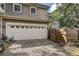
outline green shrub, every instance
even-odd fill
[[[7,43],[12,42],[10,43],[14,42],[13,37],[9,38],[7,36],[3,36],[2,39],[3,42]]]

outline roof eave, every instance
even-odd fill
[[[37,18],[30,18],[24,17],[12,16],[0,16],[0,18],[4,19],[8,19],[12,20],[10,19],[16,20],[20,21],[18,20],[28,21],[37,22],[41,22],[48,23],[52,21],[50,20],[43,20],[41,19],[37,20]]]

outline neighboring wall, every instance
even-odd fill
[[[31,17],[35,18],[39,18],[36,20],[40,19],[41,20],[48,20],[48,13],[47,9],[39,8],[37,8],[37,15],[36,16],[30,15],[30,6],[28,5],[22,4],[22,13],[14,13],[13,10],[13,4],[12,3],[8,3],[7,2],[6,6],[5,10],[6,8],[5,13],[7,15],[8,15],[12,16],[10,15],[14,16],[18,16],[27,17],[31,18]]]
[[[1,17],[0,20],[0,40],[2,38],[1,31],[2,31],[1,28],[2,24],[1,26]]]
[[[6,23],[3,19],[2,21],[2,31],[4,38],[6,35]]]
[[[0,20],[0,40],[2,37],[1,33],[2,34],[5,36],[6,30],[5,26],[6,28],[6,24],[2,19],[1,17]]]

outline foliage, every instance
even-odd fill
[[[13,37],[9,38],[6,36],[2,34],[2,39],[0,39],[4,42],[2,43],[10,43],[14,42]]]
[[[3,40],[2,42],[0,39],[0,54],[4,49]]]
[[[2,36],[2,39],[0,39],[0,53],[4,51],[4,49],[7,45],[5,44],[9,44],[14,42],[13,37],[11,38],[6,37],[8,36]]]
[[[0,4],[0,15],[3,15],[4,13],[4,6],[1,2]]]
[[[78,24],[79,14],[79,4],[73,4],[75,3],[71,4],[73,3],[69,3],[65,4],[62,4],[60,7],[58,3],[57,8],[54,12],[51,13],[52,18],[51,16],[52,20],[56,20],[59,21],[60,25],[60,27],[74,27],[78,25],[79,23]]]

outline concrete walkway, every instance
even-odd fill
[[[48,40],[29,40],[31,41],[28,40],[26,41],[17,41],[15,42],[2,53],[3,56],[65,56],[69,55],[67,56],[72,55],[66,51],[65,50],[64,48],[58,45],[58,44]]]

